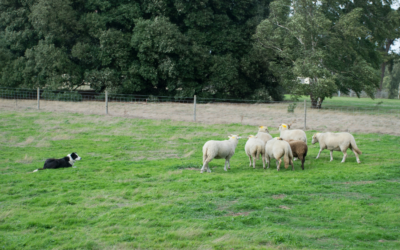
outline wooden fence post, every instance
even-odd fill
[[[105,94],[105,109],[107,115],[108,113],[108,92],[106,89]]]
[[[194,122],[196,122],[196,95],[194,95]]]
[[[40,107],[40,90],[38,86],[37,91],[37,108],[39,111]]]

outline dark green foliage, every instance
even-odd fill
[[[108,90],[115,93],[131,93],[176,96],[190,96],[194,94],[206,97],[220,97],[264,99],[282,99],[282,89],[278,87],[278,81],[269,68],[268,57],[260,56],[253,48],[252,36],[258,23],[267,17],[269,0],[257,1],[253,0],[239,1],[186,1],[178,0],[146,1],[116,1],[94,0],[89,1],[59,0],[37,0],[25,1],[0,1],[0,85],[7,86],[60,88],[73,89],[84,84],[88,84],[97,91]]]
[[[41,99],[48,100],[67,101],[82,101],[82,95],[76,92],[54,92],[47,90],[45,90],[41,95]],[[104,101],[104,96],[103,99]]]

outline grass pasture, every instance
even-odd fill
[[[202,145],[209,139],[226,139],[228,134],[239,134],[245,136],[256,133],[257,127],[237,124],[212,125],[164,120],[148,120],[92,115],[27,111],[1,111],[0,119],[0,249],[372,249],[400,249],[400,137],[380,134],[355,134],[357,144],[363,153],[360,157],[362,164],[357,164],[353,153],[348,151],[347,163],[341,164],[342,154],[334,151],[334,161],[329,163],[329,151],[323,151],[319,160],[315,159],[320,146],[310,144],[313,131],[307,131],[309,151],[303,172],[299,161],[295,161],[295,171],[282,169],[278,173],[272,161],[270,169],[264,170],[259,160],[255,170],[249,167],[248,159],[244,152],[245,139],[241,140],[231,161],[231,171],[223,171],[224,160],[214,160],[210,163],[213,173],[200,174]],[[83,159],[73,168],[30,172],[42,166],[45,158],[65,156],[75,150]]]
[[[384,111],[400,110],[400,99],[388,99],[378,98],[374,99],[368,98],[346,97],[347,96],[339,97],[336,96],[331,98],[327,98],[323,101],[322,106],[323,109],[340,109],[344,110],[347,108],[351,110],[353,109],[368,110],[374,110],[378,109]],[[301,96],[298,101],[307,101],[310,107],[310,96]],[[291,95],[285,95],[285,99],[289,100],[291,99]]]

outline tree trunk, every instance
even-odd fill
[[[386,63],[387,62],[383,62],[381,66],[381,76],[380,85],[378,90],[381,91],[383,87],[383,81],[385,73]]]
[[[386,63],[388,62],[383,62],[381,66],[381,78],[380,85],[378,90],[381,91],[382,91],[383,85],[383,78],[384,78]],[[386,39],[385,49],[386,53],[385,55],[388,55],[388,53],[392,44],[393,44],[394,40],[392,39]]]
[[[318,98],[314,97],[312,93],[310,93],[311,107],[313,109],[317,109],[318,107]]]
[[[313,96],[314,95],[310,93],[311,104],[311,108],[314,109],[321,109],[322,105],[322,103],[325,98],[321,98]]]

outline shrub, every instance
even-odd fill
[[[294,113],[294,109],[297,107],[297,103],[290,103],[287,110],[289,114],[290,113]]]

